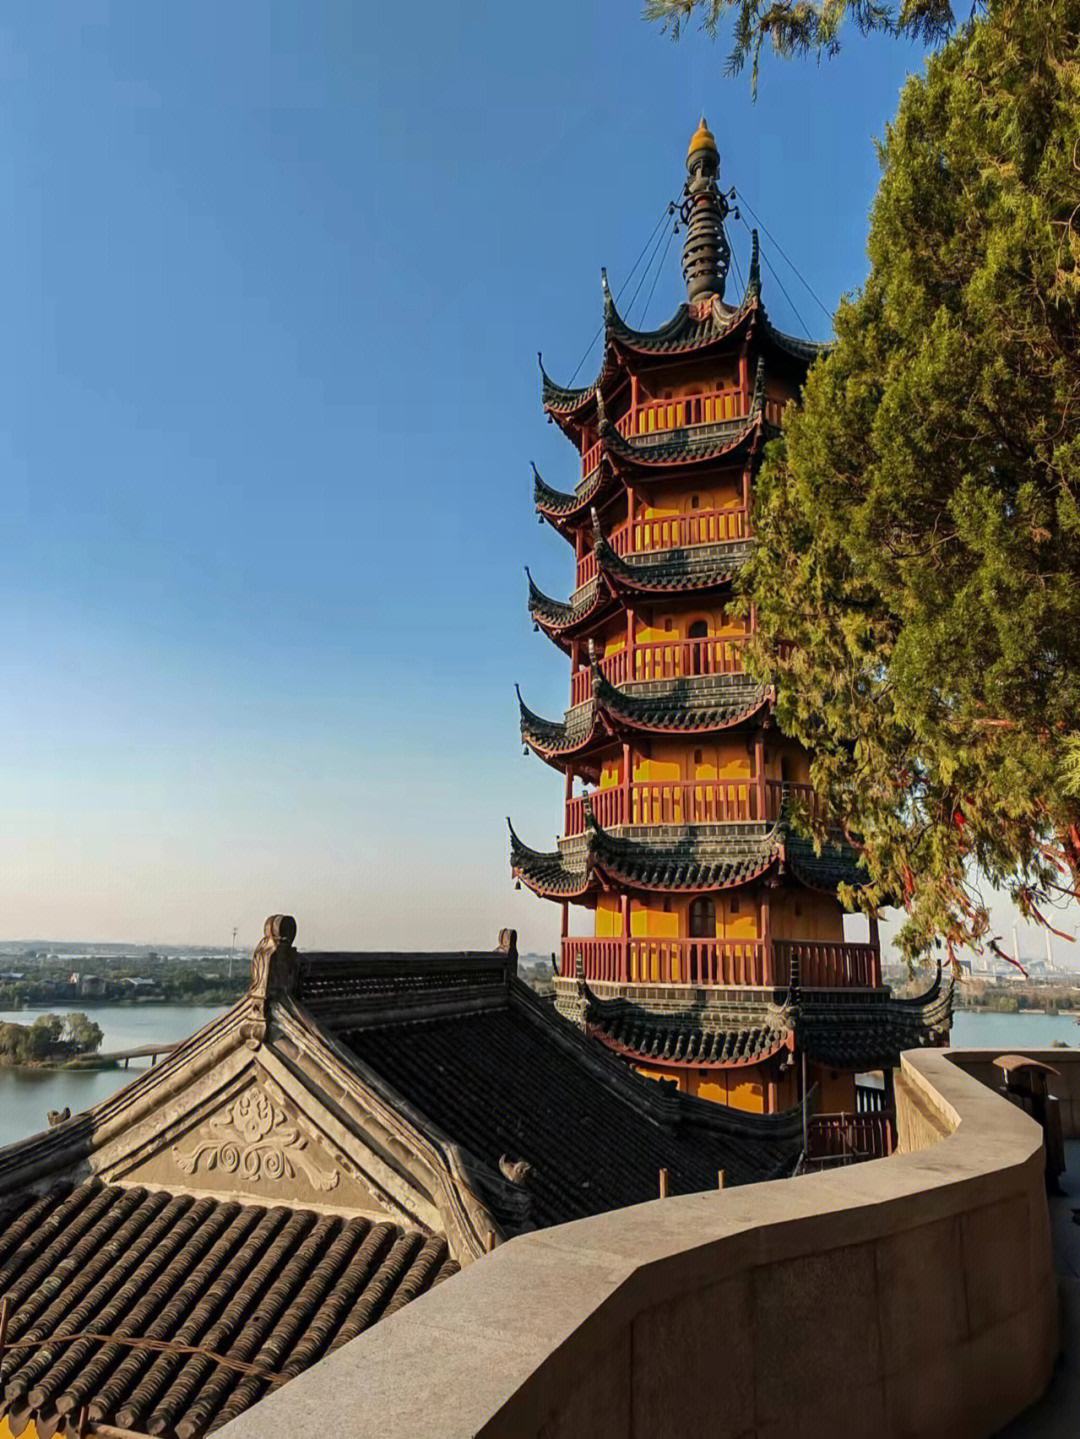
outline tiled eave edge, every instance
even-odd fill
[[[636,1414],[641,1384],[652,1383],[654,1402],[693,1407],[694,1394],[723,1379],[713,1347],[674,1346],[665,1374],[639,1377],[632,1335],[667,1311],[686,1314],[686,1303],[752,1303],[762,1284],[798,1282],[814,1291],[801,1296],[820,1317],[820,1326],[803,1326],[767,1354],[739,1351],[775,1403],[801,1403],[806,1423],[833,1400],[826,1385],[817,1386],[809,1399],[794,1393],[824,1330],[833,1345],[858,1344],[863,1307],[852,1300],[851,1264],[866,1261],[882,1321],[936,1310],[957,1287],[970,1286],[963,1330],[932,1354],[937,1373],[953,1354],[963,1382],[934,1388],[945,1410],[934,1432],[976,1432],[968,1421],[974,1388],[990,1433],[1038,1396],[1048,1379],[1056,1347],[1056,1302],[1043,1191],[1041,1134],[1032,1120],[954,1064],[945,1050],[905,1053],[898,1079],[901,1139],[927,1146],[861,1167],[659,1201],[517,1238],[338,1352],[313,1375],[300,1378],[222,1432],[226,1439],[244,1439],[310,1424],[325,1410],[344,1439],[414,1439],[418,1436],[571,1434],[576,1417],[604,1414],[602,1435],[630,1434],[630,1415],[607,1414],[603,1395],[620,1395]],[[904,1366],[894,1350],[882,1344],[875,1372],[860,1371],[862,1404],[917,1402],[931,1357]],[[943,1231],[996,1247],[965,1260],[966,1243],[936,1243],[933,1262],[885,1265],[886,1257]],[[979,1265],[1000,1263],[1010,1254],[1016,1271],[1005,1318],[993,1313],[1008,1277],[973,1301]]]

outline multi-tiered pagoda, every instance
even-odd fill
[[[867,1105],[855,1074],[895,1065],[900,1049],[939,1042],[949,1023],[950,997],[938,981],[918,1001],[896,1001],[882,984],[876,920],[870,922],[869,943],[847,943],[837,885],[860,878],[857,853],[839,842],[819,853],[795,831],[793,812],[812,803],[808,754],[773,726],[773,694],[745,673],[742,652],[755,623],[732,607],[733,587],[752,543],[752,487],[763,449],[822,347],[784,334],[771,323],[763,302],[756,233],[745,294],[736,306],[724,301],[730,254],[716,143],[704,120],[690,142],[683,204],[685,304],[657,331],[635,331],[619,313],[604,277],[604,346],[598,377],[583,389],[563,389],[543,373],[544,410],[580,451],[581,480],[567,493],[534,476],[536,510],[572,545],[577,570],[570,600],[551,599],[529,581],[532,620],[571,661],[570,707],[563,720],[544,719],[521,703],[521,732],[527,748],[565,775],[565,833],[554,853],[529,849],[511,830],[513,874],[536,893],[562,905],[562,954],[556,986],[558,1008],[643,1072],[698,1095],[766,1113],[784,1110],[814,1083],[818,1111],[849,1116]],[[570,905],[593,911],[592,935],[571,934]]]

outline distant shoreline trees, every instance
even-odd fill
[[[53,1012],[39,1015],[28,1025],[11,1022],[0,1023],[0,1067],[33,1066],[59,1063],[97,1053],[102,1042],[103,1033],[99,1025],[82,1012],[73,1012],[63,1017]]]

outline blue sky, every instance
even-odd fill
[[[523,563],[555,594],[570,587],[569,550],[532,515],[529,459],[561,488],[573,484],[574,455],[540,413],[535,351],[558,378],[571,374],[599,320],[599,265],[619,284],[667,200],[678,193],[687,138],[704,109],[722,147],[724,181],[737,185],[828,306],[863,278],[865,222],[878,171],[874,148],[916,51],[856,40],[830,65],[767,66],[759,100],[722,74],[723,52],[698,35],[676,46],[642,21],[635,0],[369,6],[346,0],[19,3],[0,19],[0,454],[3,531],[0,744],[6,794],[0,848],[0,935],[225,942],[236,924],[246,944],[271,910],[293,911],[309,946],[486,946],[510,922],[530,949],[553,946],[557,911],[512,888],[506,865],[505,814],[532,843],[547,844],[559,825],[561,780],[520,751],[513,683],[543,712],[565,707],[567,666],[525,615]],[[674,245],[646,316],[659,324],[680,298]],[[773,251],[772,258],[804,320],[821,335],[825,318]],[[766,297],[775,319],[798,332],[801,324],[766,270]]]

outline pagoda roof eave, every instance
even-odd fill
[[[620,556],[601,532],[599,516],[593,511],[594,549],[599,574],[617,595],[665,595],[671,593],[705,593],[729,588],[750,554],[750,541],[740,540]]]
[[[749,1001],[744,992],[738,999],[686,997],[680,1006],[651,1009],[631,992],[600,998],[580,974],[575,981],[556,981],[556,1008],[601,1043],[633,1060],[659,1066],[723,1069],[761,1063],[784,1051],[799,1048],[811,1059],[841,1069],[895,1067],[903,1050],[942,1043],[951,1019],[954,988],[942,984],[940,968],[936,979],[923,994],[912,999],[895,999],[887,989],[865,990],[837,988],[824,992],[788,989],[781,1003],[770,997]]]
[[[701,683],[696,677],[682,681],[673,681],[662,689],[643,693],[629,692],[614,685],[601,674],[598,664],[593,665],[593,699],[617,733],[621,728],[632,733],[665,735],[721,733],[749,720],[771,704],[772,690],[743,676],[707,677]]]
[[[604,344],[599,372],[591,384],[576,389],[557,385],[541,367],[545,411],[566,430],[585,419],[608,378],[623,366],[625,358],[664,362],[684,356],[704,354],[735,341],[756,324],[764,340],[778,352],[808,365],[830,348],[830,342],[804,340],[784,332],[772,323],[762,297],[759,241],[756,230],[752,232],[752,250],[747,284],[738,306],[727,305],[716,295],[701,304],[681,303],[670,320],[653,330],[637,330],[620,314],[607,282],[606,274],[602,274],[604,305]]]
[[[627,471],[643,477],[660,470],[691,469],[724,461],[733,463],[752,454],[768,439],[775,437],[780,431],[759,412],[742,419],[686,429],[661,432],[656,440],[646,445],[623,437],[612,424],[606,425],[601,436],[603,454],[621,479]]]
[[[528,609],[533,623],[564,650],[568,649],[569,641],[585,633],[603,618],[616,603],[613,591],[596,576],[577,592],[577,598],[568,602],[553,599],[538,588],[526,568],[529,586]]]
[[[571,841],[556,851],[540,853],[523,844],[510,825],[512,873],[537,894],[554,899],[579,898],[598,889],[643,894],[713,893],[740,888],[756,881],[778,866],[783,856],[783,833],[779,826],[700,836],[680,832],[669,840],[627,838],[611,834],[598,826],[586,801],[586,829],[584,839]]]
[[[610,465],[602,462],[574,492],[569,493],[556,490],[545,482],[534,464],[534,505],[539,515],[563,534],[568,527],[587,519],[592,509],[606,505],[615,492],[622,488],[621,483]]]

